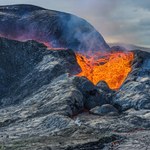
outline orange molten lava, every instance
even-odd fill
[[[105,81],[108,85],[110,88],[115,90],[119,89],[121,85],[122,85],[132,68],[131,67],[131,63],[134,58],[134,54],[131,52],[110,52],[112,53],[102,54],[97,53],[91,56],[87,56],[77,53],[76,54],[77,61],[81,68],[82,72],[77,75],[80,76],[84,76],[86,77],[95,84],[96,84],[100,81]]]

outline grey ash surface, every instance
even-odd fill
[[[95,87],[90,81],[83,77],[77,77],[74,75],[81,71],[76,61],[75,54],[72,50],[60,50],[56,51],[47,49],[47,47],[34,41],[21,42],[0,38],[0,149],[13,150],[41,150],[97,150],[102,149],[107,150],[111,149],[118,150],[142,150],[140,149],[146,150],[150,149],[150,94],[150,53],[138,50],[134,51],[135,55],[132,71],[119,91],[111,91],[108,87],[105,82],[101,82]]]

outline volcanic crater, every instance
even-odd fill
[[[70,14],[45,9],[40,7],[29,5],[14,5],[10,6],[0,6],[0,80],[0,149],[32,149],[76,150],[81,149],[85,150],[114,149],[133,149],[150,148],[149,142],[150,137],[150,53],[142,50],[127,50],[121,47],[114,47],[110,48],[101,35],[97,32],[93,26],[83,19]]]

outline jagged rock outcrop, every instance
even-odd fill
[[[8,136],[9,138],[13,137],[16,138],[20,137],[20,138],[24,137],[24,133],[28,137],[38,135],[45,135],[49,133],[76,125],[70,117],[77,114],[87,108],[86,105],[90,106],[91,99],[96,102],[94,106],[103,104],[105,101],[105,97],[101,97],[99,93],[97,88],[89,81],[85,78],[76,77],[74,74],[77,74],[80,70],[75,57],[75,53],[71,50],[49,50],[42,44],[38,43],[34,41],[22,42],[14,41],[2,38],[0,38],[0,69],[2,73],[0,84],[1,97],[0,98],[0,131],[3,138]]]
[[[126,88],[126,84],[130,84],[134,87],[135,84],[131,84],[134,82],[140,81],[141,85],[148,87],[149,83],[147,79],[149,70],[148,67],[149,54],[141,51],[135,51],[135,59],[133,63],[133,70],[125,82],[120,90],[116,92],[109,89],[106,83],[102,81],[95,87],[89,80],[84,77],[78,77],[74,75],[80,72],[80,68],[77,63],[75,53],[71,50],[50,50],[44,45],[34,41],[21,42],[0,38],[0,95],[0,147],[4,149],[47,149],[67,149],[71,150],[82,149],[95,149],[112,148],[124,149],[127,143],[129,149],[135,146],[139,149],[142,147],[149,147],[149,132],[146,131],[150,129],[150,115],[149,105],[145,105],[148,99],[135,99],[136,103],[135,105],[128,105],[131,107],[124,107],[127,105],[132,103],[128,99],[124,99],[132,89]],[[140,93],[145,96],[149,94],[148,92],[144,92],[147,88],[142,89],[138,87],[138,91],[133,89],[133,94],[139,94]],[[97,110],[103,113],[102,115],[93,115]],[[122,90],[124,90],[124,98],[122,95],[118,98]],[[87,111],[90,109],[95,110],[92,114]],[[112,111],[116,113],[115,115],[109,115]],[[143,107],[137,107],[143,102]],[[138,143],[130,144],[136,140]],[[134,98],[131,94],[131,99]],[[135,110],[137,108],[141,110]],[[140,141],[142,138],[144,141]],[[113,144],[115,141],[117,144]]]
[[[133,51],[135,56],[134,61],[132,65],[132,70],[125,82],[113,98],[113,104],[114,104],[122,111],[132,108],[137,109],[150,109],[150,53],[138,50],[134,51]]]

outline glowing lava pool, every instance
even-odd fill
[[[123,83],[132,69],[131,62],[133,61],[134,57],[134,56],[133,52],[117,52],[113,51],[115,52],[105,53],[106,54],[98,53],[88,55],[84,55],[79,53],[76,53],[76,58],[79,65],[82,71],[76,76],[84,76],[86,77],[96,85],[97,83],[101,81],[105,81],[111,89],[116,90],[120,88],[120,87]]]

